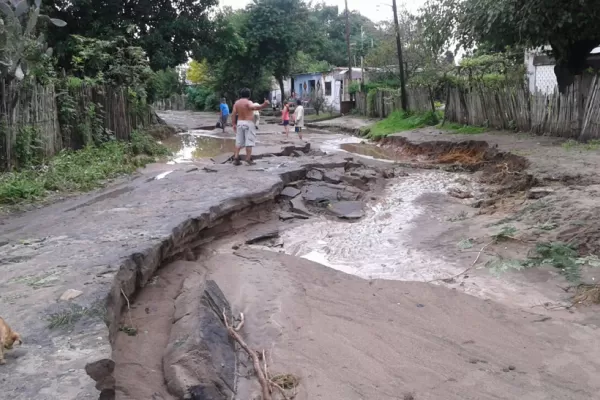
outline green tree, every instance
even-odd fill
[[[193,84],[201,84],[205,82],[207,78],[208,72],[208,64],[205,59],[201,62],[196,61],[195,59],[190,62],[189,68],[186,74],[186,78]]]
[[[117,86],[121,85],[136,88],[142,87],[152,74],[144,50],[140,47],[132,46],[127,38],[121,36],[108,40],[102,40],[74,35],[71,39],[72,43],[73,55],[70,70],[76,76],[82,78],[90,78],[95,81]]]
[[[271,71],[257,56],[249,47],[247,43],[249,19],[247,11],[233,11],[228,8],[215,16],[215,36],[216,40],[212,45],[199,49],[200,54],[206,55],[209,72],[205,86],[209,87],[215,92],[231,101],[236,99],[240,89],[244,87],[252,88],[253,95],[263,96],[265,92],[270,90],[271,82]],[[263,100],[259,96],[258,100]]]
[[[515,47],[536,48],[549,45],[551,49],[550,53],[556,60],[555,72],[561,93],[574,81],[574,77],[581,74],[587,67],[587,58],[592,50],[600,44],[600,31],[597,27],[597,22],[600,18],[600,9],[597,0],[581,0],[577,1],[565,0],[431,0],[430,4],[440,10],[437,15],[442,21],[437,26],[456,28],[455,37],[467,48],[482,43],[497,49],[503,49],[508,46]]]
[[[121,0],[46,0],[44,10],[51,17],[60,18],[68,23],[64,30],[51,32],[48,39],[51,45],[55,47],[61,68],[68,69],[73,52],[72,43],[69,39],[71,35],[76,35],[103,40],[111,40],[115,37],[122,36],[131,40],[133,45],[142,47],[148,56],[150,65],[155,71],[174,67],[187,61],[189,52],[195,52],[213,41],[214,26],[209,14],[210,9],[218,4],[218,0],[139,0],[135,1]]]
[[[258,0],[247,7],[248,19],[251,23],[247,24],[245,37],[250,54],[254,56],[256,65],[260,63],[271,70],[283,93],[283,80],[291,74],[294,60],[305,35],[305,22],[308,16],[308,9],[303,1],[296,0]]]
[[[298,51],[293,61],[291,72],[292,74],[296,74],[310,72],[323,72],[331,70],[331,65],[326,61],[322,61],[317,60],[312,56],[302,51]]]
[[[146,89],[148,97],[148,101],[152,103],[157,100],[169,99],[173,94],[181,94],[183,89],[183,85],[180,77],[178,73],[175,69],[167,69],[154,72],[151,74],[147,83]]]
[[[306,21],[307,27],[305,31],[310,33],[305,35],[307,39],[301,50],[309,54],[317,60],[323,60],[334,66],[347,66],[348,62],[346,49],[345,26],[345,14],[336,6],[328,6],[323,3],[319,3],[312,7]],[[360,64],[360,56],[366,56],[371,49],[376,46],[385,34],[374,22],[355,11],[351,11],[349,15],[350,38],[353,52],[357,57],[357,64]]]
[[[398,19],[403,48],[403,58],[405,65],[405,74],[409,78],[418,72],[427,68],[436,66],[444,57],[439,55],[440,51],[433,51],[423,39],[423,35],[424,27],[421,21],[413,14],[405,10],[399,10]],[[395,31],[395,26],[391,23],[383,23],[379,25],[383,36],[376,47],[369,52],[365,60],[367,66],[382,68],[384,71],[381,75],[382,80],[398,80],[398,58]]]

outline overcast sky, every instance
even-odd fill
[[[348,0],[348,6],[350,10],[357,10],[363,15],[376,22],[384,20],[391,20],[393,16],[391,6],[391,0]],[[397,0],[397,4],[399,8],[403,7],[410,11],[415,12],[425,3],[425,0]],[[230,6],[234,8],[243,8],[252,0],[220,0],[220,6]],[[324,2],[329,5],[337,5],[341,12],[345,7],[345,0],[325,0]],[[377,7],[378,3],[382,6]]]

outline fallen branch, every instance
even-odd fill
[[[125,293],[121,287],[121,293],[124,297],[127,303],[128,315],[130,321],[131,327],[131,328],[135,328],[134,327],[131,315],[130,301]]]
[[[431,280],[426,283],[430,283],[440,281],[450,281],[455,279],[465,274],[474,268],[483,253],[487,247],[496,242],[496,240],[490,242],[485,245],[480,249],[476,258],[470,266],[466,269],[460,273],[451,277],[447,278]]]
[[[252,358],[255,371],[256,374],[262,389],[262,400],[272,400],[270,387],[270,383],[265,376],[258,356],[256,352],[251,350],[235,329],[238,329],[242,327],[244,321],[242,316],[242,321],[237,327],[233,327],[229,322],[225,311],[223,311],[223,317],[225,325],[231,338],[235,340],[246,353]]]

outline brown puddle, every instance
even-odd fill
[[[376,145],[364,143],[343,143],[339,145],[341,149],[351,153],[370,157],[378,159],[393,160],[398,160],[399,156],[393,151],[389,149],[383,148]]]
[[[175,159],[188,160],[213,157],[221,154],[235,151],[235,140],[231,138],[222,138],[202,136],[184,135],[179,135],[167,139],[162,143],[174,153]]]

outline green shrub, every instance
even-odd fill
[[[133,155],[146,155],[156,157],[161,157],[169,155],[170,151],[164,146],[160,144],[151,136],[145,133],[136,130],[132,132],[130,141],[131,151]]]
[[[41,199],[51,192],[75,192],[91,190],[102,186],[110,180],[122,175],[132,173],[138,168],[155,159],[151,157],[167,155],[169,151],[143,132],[133,132],[131,143],[116,141],[109,141],[96,146],[91,145],[77,151],[64,150],[46,164],[32,168],[25,168],[15,172],[0,174],[0,204],[13,204]]]
[[[352,82],[349,86],[348,88],[348,92],[353,95],[360,91],[361,86],[360,83],[356,82]]]
[[[215,111],[219,109],[219,106],[220,102],[216,94],[212,93],[211,93],[206,97],[205,102],[204,110],[207,111]]]
[[[188,99],[192,105],[193,104],[195,109],[201,111],[205,110],[206,99],[212,92],[211,90],[200,86],[192,86],[187,88]]]

